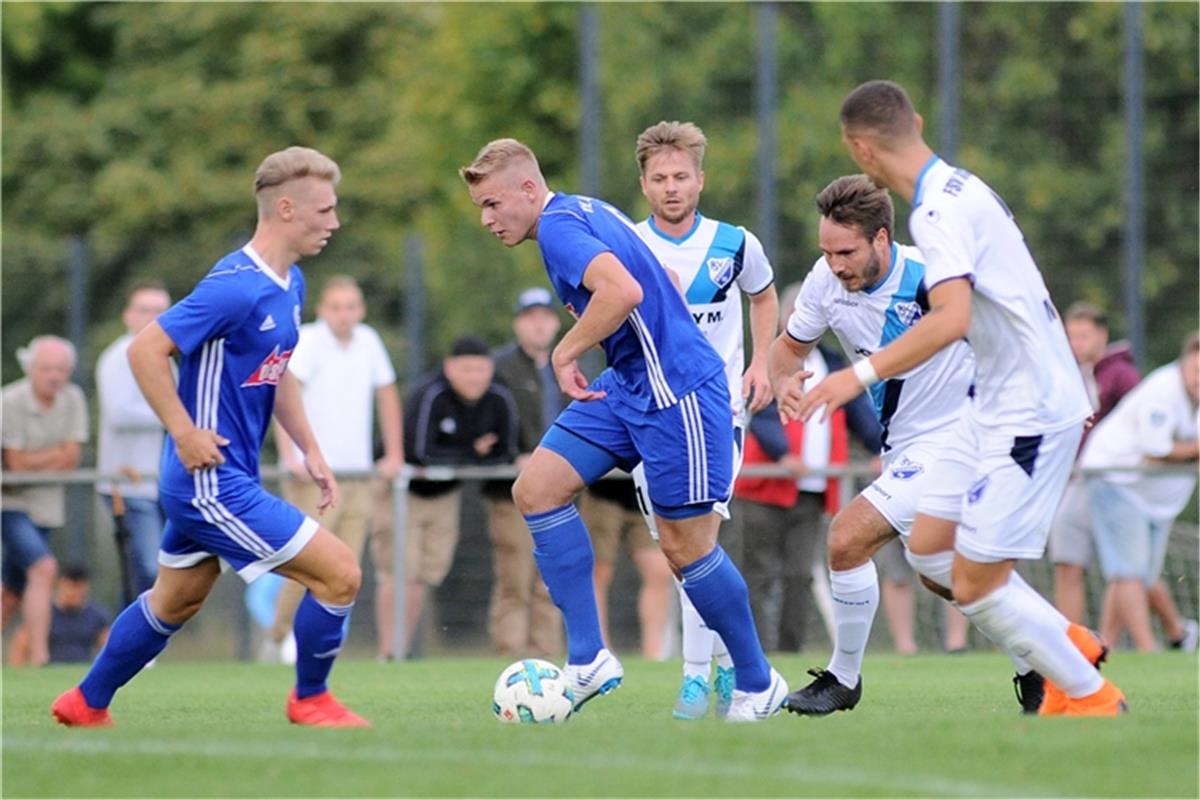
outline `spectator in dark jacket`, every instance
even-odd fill
[[[487,345],[477,338],[468,336],[456,340],[439,373],[426,379],[414,388],[407,399],[404,436],[405,462],[417,466],[493,465],[512,463],[518,451],[518,419],[515,401],[508,388],[494,380],[494,364]],[[459,538],[460,489],[457,482],[414,480],[409,485],[406,533],[406,630],[410,646],[430,588],[439,586],[450,569]]]

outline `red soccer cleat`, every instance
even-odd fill
[[[52,715],[58,723],[68,726],[79,727],[111,727],[114,723],[107,708],[97,709],[89,706],[80,688],[76,686],[60,695],[53,703],[51,709]]]
[[[369,722],[345,707],[328,691],[302,699],[298,699],[294,688],[287,701],[287,714],[289,721],[295,724],[323,727],[352,727],[367,728],[371,727]]]

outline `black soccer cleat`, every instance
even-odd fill
[[[1023,675],[1015,674],[1013,680],[1014,690],[1023,714],[1037,714],[1044,698],[1045,691],[1044,687],[1045,681],[1042,675],[1036,671],[1032,670]]]
[[[803,715],[822,716],[841,710],[851,710],[858,704],[862,694],[862,680],[861,675],[853,690],[841,684],[833,673],[822,669],[810,669],[806,672],[816,678],[810,684],[788,695],[783,706],[790,712]]]

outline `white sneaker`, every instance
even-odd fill
[[[769,686],[765,690],[758,692],[744,692],[735,688],[726,720],[732,722],[755,722],[777,714],[788,694],[788,685],[778,672],[772,667]]]
[[[602,648],[591,663],[583,665],[566,664],[562,670],[573,688],[575,701],[574,710],[578,711],[584,704],[595,696],[608,694],[619,686],[623,678],[623,668],[620,662],[609,650]]]
[[[1200,640],[1200,625],[1196,620],[1190,619],[1183,619],[1184,634],[1179,643],[1179,649],[1188,652],[1196,651]]]
[[[280,644],[275,642],[268,633],[263,638],[260,644],[257,655],[257,661],[260,663],[275,664],[280,663]]]
[[[297,645],[295,636],[293,632],[290,632],[280,645],[279,652],[279,659],[281,663],[288,665],[295,665],[297,660]]]

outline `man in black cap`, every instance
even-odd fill
[[[473,336],[464,336],[455,341],[439,372],[432,374],[413,389],[406,401],[404,447],[406,463],[416,466],[486,466],[512,463],[517,454],[517,407],[507,386],[494,380],[494,363],[486,343]],[[430,588],[440,586],[451,566],[459,538],[459,513],[461,494],[458,482],[414,480],[409,483],[406,535],[406,631],[410,646]]]
[[[556,658],[563,652],[563,627],[560,613],[550,598],[532,556],[532,541],[526,525],[511,498],[511,481],[493,481],[485,486],[493,560],[494,580],[489,612],[489,631],[493,647],[500,656]],[[508,386],[516,402],[519,424],[517,465],[521,466],[568,400],[559,389],[549,358],[561,324],[550,290],[533,286],[519,293],[514,309],[514,341],[493,353],[496,376]]]

